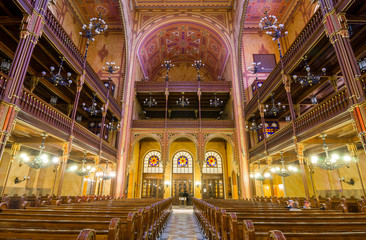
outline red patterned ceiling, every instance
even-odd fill
[[[186,63],[191,64],[195,60],[202,60],[205,64],[205,72],[209,73],[212,79],[217,79],[217,76],[221,75],[225,66],[229,53],[227,48],[220,37],[214,32],[199,24],[180,22],[166,25],[155,30],[145,38],[139,49],[139,58],[144,74],[150,79],[154,79],[156,74],[162,69],[161,65],[164,60],[170,60],[174,63]],[[178,79],[182,81],[186,79]]]
[[[295,5],[300,1],[298,0],[248,0],[248,3],[246,7],[245,17],[244,24],[246,28],[258,28],[259,22],[264,15],[265,10],[268,10],[269,14],[276,15],[280,23],[284,23],[287,19],[293,10]]]
[[[205,7],[214,8],[232,8],[231,3],[232,5],[233,0],[192,0],[188,1],[180,0],[134,0],[134,4],[136,8],[201,8]]]
[[[77,15],[83,18],[83,23],[88,22],[91,17],[97,17],[101,12],[103,18],[111,29],[120,29],[123,27],[122,22],[120,6],[119,0],[76,0],[74,1],[70,1],[73,6],[75,11],[76,11]]]

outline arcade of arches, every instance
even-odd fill
[[[341,196],[358,198],[365,195],[366,165],[366,142],[365,135],[366,109],[365,74],[366,68],[365,25],[366,3],[362,1],[322,0],[266,1],[244,0],[155,1],[137,0],[124,1],[26,0],[8,0],[6,4],[0,3],[0,128],[0,189],[2,197],[27,194],[64,196],[87,195],[109,195],[128,198],[173,198],[177,205],[183,192],[192,197],[206,199],[244,199],[256,196],[279,197]],[[266,32],[259,24],[265,14],[278,16],[274,23],[280,23],[277,34]],[[102,18],[105,22],[95,25]]]

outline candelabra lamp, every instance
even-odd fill
[[[182,92],[182,96],[183,97],[179,98],[180,99],[176,101],[177,106],[183,107],[188,106],[189,106],[189,99],[184,97],[184,92]]]
[[[101,68],[103,69],[103,70],[109,73],[108,79],[108,83],[104,83],[105,87],[107,87],[108,91],[110,90],[112,86],[111,83],[112,79],[111,76],[114,72],[119,70],[120,68],[119,66],[115,66],[115,62],[106,62],[106,66]]]
[[[216,107],[214,108],[218,107],[222,107],[224,105],[223,100],[220,100],[216,95],[216,93],[214,93],[214,99],[210,99],[210,106],[212,107]]]
[[[98,165],[98,169],[99,168],[103,171],[98,171],[96,174],[96,176],[103,180],[108,180],[113,178],[116,177],[116,172],[112,171],[108,173],[108,162],[105,169],[100,165]]]
[[[311,162],[314,166],[319,167],[325,170],[335,170],[345,166],[349,167],[349,165],[352,160],[357,161],[355,159],[348,155],[341,156],[336,153],[332,153],[331,157],[328,151],[328,147],[325,141],[326,134],[322,134],[320,137],[322,138],[323,144],[323,148],[325,152],[325,156],[319,156],[315,155],[311,157]]]
[[[169,73],[170,69],[174,67],[175,65],[171,63],[171,61],[170,60],[166,60],[161,66],[165,68],[166,68],[166,76],[162,78],[166,79],[165,80],[165,81],[169,81]]]
[[[17,184],[21,183],[22,182],[30,179],[30,177],[28,176],[24,176],[23,179],[19,179],[17,176],[14,180],[14,183]]]
[[[271,99],[272,105],[265,105],[264,111],[266,115],[275,116],[275,117],[278,116],[279,113],[286,108],[286,106],[281,104],[281,102],[279,102],[276,104],[272,93],[271,95]]]
[[[71,78],[70,80],[71,74],[69,71],[65,76],[60,75],[63,68],[63,64],[65,60],[65,57],[59,57],[61,58],[61,62],[56,73],[54,72],[55,68],[54,66],[51,66],[49,76],[45,76],[48,74],[44,71],[42,72],[42,76],[50,82],[56,86],[58,85],[65,86],[70,86],[72,82]]]
[[[254,74],[256,75],[256,80],[258,80],[257,74],[259,70],[263,70],[265,68],[261,67],[261,62],[253,62],[251,67],[250,65],[248,68],[249,72],[250,71]]]
[[[345,183],[353,186],[355,183],[356,182],[352,179],[354,178],[352,178],[348,181],[347,182],[343,176],[342,178],[337,179],[341,182],[344,182]]]
[[[86,151],[84,151],[84,156],[82,161],[82,165],[80,169],[79,167],[79,170],[77,165],[74,165],[70,167],[70,171],[75,173],[76,174],[80,176],[86,176],[90,174],[96,170],[95,167],[93,167],[89,165],[85,167],[86,161]]]
[[[273,15],[268,15],[268,11],[267,10],[263,13],[265,13],[265,17],[263,17],[260,21],[259,26],[262,30],[266,30],[266,34],[272,37],[272,40],[275,41],[277,40],[277,44],[278,44],[281,62],[282,65],[282,56],[281,47],[279,39],[288,35],[288,32],[284,30],[284,24],[277,24],[277,17]]]
[[[281,156],[281,168],[277,166],[273,166],[271,169],[272,172],[279,176],[283,177],[287,177],[296,172],[297,172],[297,168],[291,165],[285,167],[285,162],[283,158],[283,152],[280,152]]]
[[[98,18],[95,17],[90,19],[89,24],[87,25],[84,24],[82,28],[83,30],[83,32],[79,32],[79,35],[86,38],[91,41],[93,42],[95,40],[94,37],[94,36],[98,35],[106,30],[107,30],[108,26],[102,18],[102,17],[101,13]]]
[[[55,165],[59,163],[59,158],[57,157],[55,157],[51,160],[50,160],[48,155],[43,153],[45,147],[44,145],[47,135],[48,134],[44,133],[42,135],[42,142],[40,148],[40,152],[31,162],[29,156],[25,153],[20,154],[20,161],[23,162],[30,167],[36,169],[44,168],[48,167],[52,165]]]
[[[103,111],[103,109],[102,107],[99,111],[97,108],[96,97],[96,93],[93,93],[93,96],[92,103],[90,107],[86,107],[86,104],[84,103],[82,104],[84,111],[88,112],[89,114],[93,116],[94,114],[94,116],[98,114],[102,111]]]
[[[153,98],[152,97],[151,92],[149,98],[146,98],[143,103],[143,105],[150,108],[157,105],[157,103],[155,99]]]
[[[112,115],[111,123],[110,121],[106,126],[106,127],[108,130],[113,132],[114,131],[119,131],[120,129],[120,125],[119,123],[115,121],[115,117],[116,116]]]
[[[193,64],[192,65],[195,69],[196,67],[197,75],[197,80],[199,81],[203,80],[201,76],[200,75],[200,69],[204,67],[205,65],[203,62],[202,64],[202,60],[195,60]]]
[[[311,86],[319,82],[321,77],[321,75],[313,75],[315,74],[311,73],[311,69],[307,62],[307,58],[306,55],[303,59],[305,64],[306,76],[300,76],[294,75],[293,77],[295,81],[300,83],[303,86]],[[326,73],[326,68],[322,68],[322,75],[325,75]]]

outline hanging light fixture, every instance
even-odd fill
[[[193,64],[192,65],[195,69],[196,67],[197,73],[197,81],[200,81],[204,79],[200,76],[200,69],[204,67],[205,65],[206,64],[202,63],[202,60],[195,60]]]
[[[218,107],[222,107],[223,105],[223,101],[219,99],[216,95],[216,93],[214,93],[214,99],[210,99],[210,106],[212,107],[216,107],[214,108]]]
[[[320,81],[321,75],[315,75],[310,72],[311,70],[311,69],[307,62],[307,57],[306,55],[303,59],[305,63],[305,69],[307,73],[306,76],[300,76],[294,75],[293,77],[295,81],[300,83],[303,86],[312,86],[312,85],[317,83]],[[326,68],[322,68],[323,75],[325,75],[326,71]]]
[[[111,122],[109,122],[106,126],[106,128],[110,131],[118,131],[120,128],[120,124],[117,122],[116,124],[115,117],[116,116],[112,115],[112,119]]]
[[[326,134],[322,134],[320,137],[322,138],[323,142],[323,148],[325,152],[325,157],[320,157],[316,155],[312,156],[311,158],[311,162],[314,166],[319,167],[325,170],[333,170],[338,169],[344,166],[345,166],[349,167],[350,161],[354,160],[351,156],[347,155],[342,156],[342,157],[335,153],[330,156],[328,151],[328,147],[325,141]]]
[[[261,169],[260,166],[259,162],[258,164],[258,169],[255,173],[251,173],[250,176],[250,178],[253,178],[259,181],[263,181],[267,178],[270,178],[271,176],[269,172],[264,173],[265,168]]]
[[[96,115],[102,111],[103,111],[103,109],[102,107],[99,111],[97,108],[96,98],[96,94],[94,91],[93,95],[92,104],[90,107],[86,107],[86,104],[84,103],[82,104],[84,111],[88,112],[91,115]]]
[[[11,63],[9,60],[3,59],[1,62],[0,66],[0,70],[5,73],[7,74],[8,73],[10,69]]]
[[[361,72],[366,72],[366,58],[364,58],[358,62],[359,66]]]
[[[291,165],[289,165],[286,169],[285,166],[285,162],[283,158],[283,153],[282,151],[280,152],[281,156],[281,168],[277,166],[275,168],[274,165],[271,169],[272,172],[279,176],[283,177],[287,177],[296,172],[297,172],[297,168]]]
[[[61,61],[60,65],[59,65],[57,73],[54,73],[55,67],[53,66],[50,67],[50,76],[46,76],[47,73],[44,71],[42,72],[42,76],[50,82],[56,86],[58,85],[65,86],[70,86],[72,82],[71,78],[70,80],[71,74],[72,73],[68,72],[65,77],[61,75],[61,72],[63,68],[63,64],[65,60],[65,57],[60,57]]]
[[[169,81],[169,70],[175,66],[176,65],[172,64],[170,60],[166,60],[161,66],[165,68],[166,68],[166,76],[162,78],[166,81]]]
[[[148,107],[150,108],[157,105],[157,101],[156,103],[155,99],[152,98],[152,95],[150,91],[150,95],[149,98],[146,98],[143,103],[143,105]]]
[[[32,168],[37,169],[49,167],[49,166],[58,164],[59,162],[59,158],[57,157],[52,158],[52,160],[49,159],[49,155],[43,153],[44,147],[45,149],[44,143],[47,136],[47,134],[46,133],[42,133],[42,142],[40,148],[40,152],[31,162],[29,156],[25,153],[20,154],[20,160],[27,165]]]
[[[98,18],[95,17],[90,19],[89,24],[90,25],[86,25],[84,24],[82,28],[84,32],[79,32],[79,35],[93,42],[95,41],[94,36],[98,35],[106,30],[108,27],[105,22],[102,18],[102,14],[100,14]]]
[[[183,107],[188,106],[189,106],[189,99],[184,97],[184,92],[182,92],[182,96],[183,97],[179,98],[180,99],[176,101],[177,106]]]
[[[106,62],[106,67],[102,67],[103,70],[109,73],[108,79],[108,83],[105,83],[104,85],[108,90],[108,92],[111,89],[113,90],[111,91],[115,90],[110,87],[112,87],[111,83],[112,79],[111,76],[114,72],[119,70],[120,68],[119,66],[115,66],[115,62]]]
[[[257,125],[256,120],[255,122],[254,114],[252,120],[252,121],[249,127],[248,125],[245,127],[251,131],[255,132],[261,130],[262,128],[262,124]]]
[[[250,71],[254,74],[256,75],[256,80],[258,80],[257,74],[259,70],[263,70],[265,68],[261,67],[259,66],[261,66],[261,62],[253,62],[251,67],[250,65],[248,68],[249,72]]]
[[[95,171],[95,167],[93,167],[89,165],[85,167],[86,159],[86,151],[84,151],[84,156],[82,161],[82,165],[80,169],[79,170],[77,165],[73,165],[70,167],[70,171],[75,173],[76,174],[80,176],[86,176],[90,174]]]
[[[58,98],[57,96],[51,96],[50,100],[50,104],[53,106],[56,105]]]
[[[275,94],[271,94],[271,98],[272,106],[266,105],[264,111],[266,115],[277,116],[280,112],[286,108],[286,106],[281,104],[281,102],[278,102],[276,106],[275,101],[273,95]]]

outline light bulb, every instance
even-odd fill
[[[266,178],[270,177],[270,173],[266,172],[265,174],[264,172],[264,177]]]
[[[91,166],[87,166],[86,168],[87,170],[91,170]]]
[[[337,154],[333,154],[332,157],[332,159],[337,160],[339,159],[339,155]]]
[[[70,167],[70,171],[76,171],[77,170],[77,166],[75,165],[74,165]]]
[[[52,162],[56,164],[57,163],[59,162],[59,158],[58,157],[54,157],[52,160]]]
[[[311,158],[311,162],[315,164],[316,163],[317,163],[319,158],[316,156],[312,156]]]
[[[345,155],[343,158],[344,161],[346,162],[350,162],[352,159],[349,155]]]

